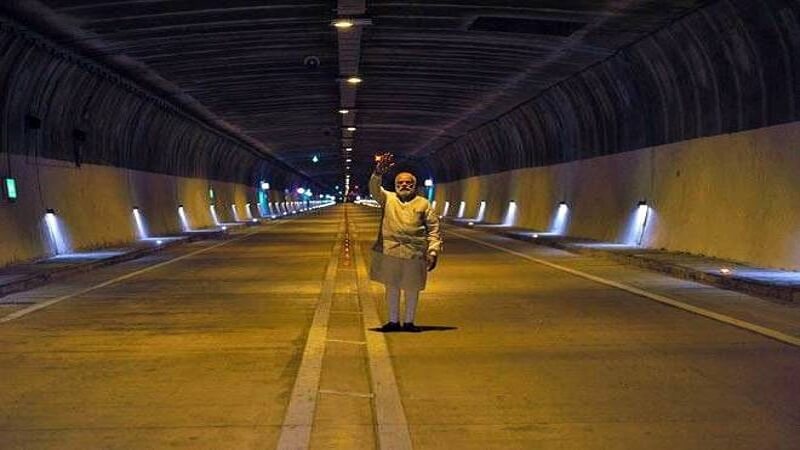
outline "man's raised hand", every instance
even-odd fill
[[[375,170],[376,175],[383,175],[395,164],[393,159],[394,157],[392,153],[386,153],[380,154],[375,156],[376,165]]]

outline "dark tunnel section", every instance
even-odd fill
[[[800,79],[800,3],[793,1],[768,1],[728,0],[711,3],[625,48],[606,60],[560,82],[534,98],[429,154],[426,158],[438,181],[444,182],[520,168],[551,165],[697,138],[753,129],[800,120]]]
[[[252,185],[261,179],[269,179],[275,188],[310,182],[304,175],[294,172],[282,163],[202,121],[165,100],[85,57],[68,51],[31,31],[5,18],[0,23],[0,47],[4,56],[0,61],[0,88],[4,93],[2,115],[3,138],[0,142],[3,152],[35,158],[44,158],[69,162],[77,166],[89,163],[185,177],[193,177]]]

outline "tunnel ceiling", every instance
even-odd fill
[[[338,112],[348,86],[341,87],[339,49],[342,33],[360,33],[352,54],[363,82],[357,86],[355,101],[354,171],[356,178],[368,172],[370,155],[382,149],[413,158],[445,146],[543,92],[547,88],[594,65],[708,2],[698,0],[642,1],[548,0],[366,1],[362,25],[344,32],[330,26],[337,13],[358,11],[358,1],[194,0],[151,1],[19,0],[5,3],[4,7],[23,22],[32,23],[66,46],[88,49],[102,57],[115,56],[136,78],[154,80],[177,89],[170,95],[180,102],[196,101],[235,131],[264,144],[266,149],[290,165],[324,183],[338,183],[344,170],[342,117]],[[308,68],[309,56],[317,57],[320,66]],[[316,153],[321,162],[311,162]]]

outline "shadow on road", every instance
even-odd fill
[[[458,327],[448,326],[437,326],[431,325],[427,326],[423,325],[417,325],[420,330],[419,332],[444,331],[458,330]],[[404,330],[392,331],[385,331],[378,327],[374,328],[369,328],[369,331],[384,333],[407,333],[409,332]]]

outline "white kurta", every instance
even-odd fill
[[[382,207],[383,216],[378,238],[375,244],[370,272],[371,279],[387,285],[392,285],[408,290],[423,290],[427,280],[426,254],[430,251],[440,253],[442,244],[439,228],[439,220],[426,198],[419,196],[405,202],[401,201],[396,193],[387,191],[381,187],[381,178],[373,174],[369,183],[370,193]]]

